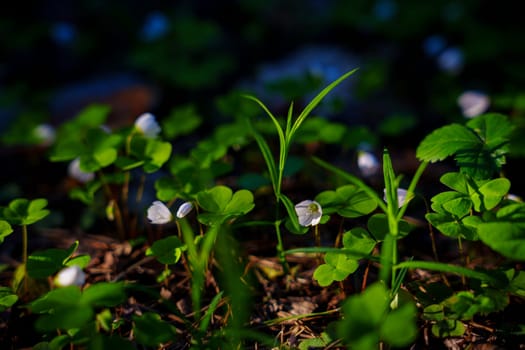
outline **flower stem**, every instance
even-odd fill
[[[277,244],[276,248],[278,257],[281,264],[282,265],[285,272],[286,274],[288,271],[288,267],[284,252],[284,246],[280,229],[281,220],[277,220],[275,223],[275,228],[277,239]]]
[[[24,269],[24,280],[23,287],[24,293],[26,293],[28,288],[27,264],[28,256],[28,238],[27,225],[23,224],[22,227],[22,257]]]

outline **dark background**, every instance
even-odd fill
[[[2,175],[2,199],[12,197],[13,191],[9,184],[18,183],[19,191],[35,191],[36,174],[31,165],[37,160],[17,153],[20,141],[12,137],[14,125],[48,122],[56,126],[73,116],[90,102],[108,103],[113,107],[110,122],[114,125],[128,125],[142,112],[153,112],[160,120],[175,107],[192,104],[205,119],[199,131],[204,136],[215,125],[228,117],[217,112],[216,99],[236,89],[249,90],[276,112],[284,111],[292,99],[299,105],[307,101],[308,97],[348,70],[358,67],[359,71],[335,95],[337,108],[321,110],[325,117],[344,122],[349,126],[364,125],[379,136],[378,147],[415,148],[427,133],[450,122],[466,122],[455,100],[465,90],[480,90],[491,97],[490,112],[505,113],[522,127],[525,110],[525,47],[522,16],[518,1],[444,1],[392,0],[226,1],[74,1],[47,0],[13,3],[3,8],[0,17],[0,129],[4,146],[1,153],[4,164],[12,164]],[[514,159],[509,159],[507,171],[512,180],[519,179],[518,169],[524,149],[518,141],[513,148]],[[385,130],[381,123],[390,116],[407,117],[411,125],[396,132]],[[460,64],[452,71],[443,69],[439,63],[447,49],[460,55]],[[432,37],[438,41],[433,53],[427,49]],[[515,180],[512,188],[523,196],[521,185]],[[45,157],[45,153],[32,153],[33,157]]]

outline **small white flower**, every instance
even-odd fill
[[[398,207],[400,208],[404,205],[407,200],[407,192],[408,193],[406,189],[400,188],[397,189],[397,193]],[[387,202],[386,191],[386,189],[384,189],[384,195],[383,199]],[[411,196],[408,200],[409,202],[412,198]]]
[[[34,130],[34,135],[40,140],[43,145],[49,145],[53,143],[56,137],[56,132],[53,126],[49,124],[39,124]]]
[[[458,98],[457,102],[462,111],[463,115],[468,118],[472,118],[477,116],[485,112],[489,108],[490,104],[490,98],[486,95],[480,92],[472,91],[465,91]]]
[[[315,201],[305,200],[295,205],[295,210],[299,220],[299,224],[302,226],[313,226],[318,225],[322,216],[322,209],[319,203]]]
[[[68,167],[68,172],[69,176],[73,178],[82,183],[85,183],[93,180],[95,176],[95,174],[91,172],[87,172],[83,171],[80,167],[80,158],[76,158],[72,161],[71,161]]]
[[[358,151],[358,166],[363,176],[368,177],[377,174],[380,168],[380,164],[377,158],[373,153],[366,151]]]
[[[150,113],[145,113],[140,115],[135,122],[135,128],[145,136],[149,138],[154,138],[160,133],[161,129],[154,116]]]
[[[86,275],[81,268],[77,265],[73,265],[65,268],[60,271],[56,276],[54,282],[59,287],[65,287],[74,285],[78,286],[82,286],[84,284]]]
[[[178,219],[183,218],[191,212],[193,208],[193,204],[190,202],[186,202],[179,206],[176,215]]]
[[[523,202],[523,200],[520,196],[513,194],[509,193],[507,196],[507,199],[512,201],[519,202]]]
[[[152,224],[164,224],[170,222],[172,219],[172,214],[168,207],[160,201],[154,201],[147,211],[147,217]]]

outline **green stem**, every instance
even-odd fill
[[[467,260],[467,259],[464,253],[464,251],[461,237],[458,237],[458,246],[460,257],[464,259],[466,264]],[[465,288],[466,284],[466,280],[464,275],[461,275],[461,278],[462,284]],[[467,267],[467,264],[466,265]]]
[[[278,257],[281,264],[282,265],[285,272],[286,274],[288,271],[288,267],[287,262],[285,257],[284,246],[280,229],[281,220],[276,220],[275,224],[275,228],[277,240],[277,246],[276,248]]]
[[[25,225],[22,225],[22,243],[23,245],[22,250],[23,258],[22,256],[23,262],[24,266],[25,265],[27,264],[28,248],[28,238],[27,225],[23,224]]]
[[[28,280],[27,271],[28,249],[28,240],[27,225],[23,224],[25,225],[22,225],[22,257],[24,269],[24,281],[23,286],[24,294],[27,293],[28,289]]]

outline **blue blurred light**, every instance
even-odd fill
[[[164,36],[168,32],[169,28],[169,21],[167,17],[161,12],[158,11],[150,13],[146,18],[141,31],[141,37],[146,41],[151,41],[156,40]]]
[[[463,67],[464,63],[464,55],[461,49],[454,47],[450,47],[441,53],[437,58],[437,63],[441,70],[451,74],[456,74],[460,73]]]
[[[59,45],[64,46],[70,45],[75,39],[77,34],[76,28],[70,23],[66,22],[57,22],[52,25],[50,30],[50,34],[53,41]]]
[[[430,57],[435,57],[444,50],[446,46],[446,42],[445,38],[439,35],[433,35],[426,38],[423,43],[423,49],[425,54]]]

